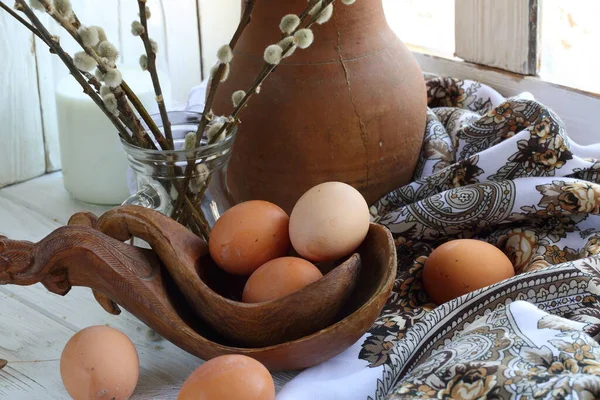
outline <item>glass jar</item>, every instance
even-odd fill
[[[227,185],[227,168],[236,132],[221,141],[211,145],[206,145],[206,138],[202,139],[201,146],[193,150],[182,150],[186,133],[195,132],[202,114],[191,112],[169,112],[169,118],[171,122],[175,146],[175,150],[171,151],[153,150],[141,148],[122,142],[134,175],[137,191],[122,204],[136,205],[154,209],[178,221],[200,236],[205,237],[219,217],[234,204]],[[152,117],[160,128],[162,123],[160,117],[156,115]]]

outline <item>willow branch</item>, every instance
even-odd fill
[[[204,109],[196,133],[196,147],[198,147],[209,120],[208,116],[212,109],[213,104],[226,67],[226,64],[220,64],[214,75],[209,81]],[[230,47],[233,51],[246,28],[251,23],[252,15],[256,0],[245,0],[244,7],[244,12],[233,36],[229,43]],[[185,170],[184,187],[188,187],[194,167],[194,161],[190,160]],[[183,200],[180,196],[174,207],[174,216],[178,216],[183,208]]]
[[[43,38],[43,39],[58,56],[67,67],[72,75],[80,85],[85,93],[89,96],[110,120],[117,129],[120,137],[131,144],[131,138],[126,128],[120,120],[111,112],[107,109],[101,97],[92,88],[86,79],[75,65],[72,59],[62,48],[59,43],[57,38],[50,34],[32,10],[24,0],[16,0],[16,6],[18,10],[23,12],[31,22],[31,23]]]
[[[153,119],[148,112],[134,92],[124,80],[120,87],[123,91],[127,98],[134,108],[139,114],[142,119],[160,146],[162,150],[168,149],[168,143]]]
[[[242,100],[234,109],[230,116],[229,121],[224,124],[217,134],[213,137],[215,140],[219,138],[223,132],[231,132],[228,130],[239,123],[239,116],[251,97],[256,94],[257,90],[261,85],[277,67],[279,64],[272,65],[268,63],[265,63],[264,67],[252,86],[246,93],[246,94]],[[311,16],[309,13],[313,3],[309,1],[309,5],[301,15],[301,22],[297,30],[302,28],[305,23],[304,28],[311,28],[316,22],[316,18]],[[294,47],[293,41],[287,48],[283,49],[283,54],[287,54]],[[321,8],[324,9],[336,0],[325,0]]]
[[[105,73],[114,66],[107,64],[106,60],[102,57],[90,46],[86,46],[82,41],[77,31],[77,27],[80,23],[77,16],[73,11],[72,18],[74,22],[64,17],[53,8],[47,0],[38,0],[45,8],[47,13],[64,29],[68,32],[84,51],[93,58],[97,62],[98,68],[102,73]],[[166,146],[166,142],[164,137],[139,99],[124,80],[120,86],[127,98],[128,102],[123,102],[125,109],[121,111],[130,117],[135,115],[131,109],[130,104],[134,107],[148,127],[148,128],[161,146]],[[148,137],[146,140],[149,144],[153,141]],[[145,130],[141,133],[147,136]]]
[[[208,86],[207,95],[203,112],[202,118],[198,127],[196,135],[196,146],[198,146],[208,123],[208,115],[211,110],[226,67],[226,64],[220,64],[212,79],[210,79]],[[256,0],[245,0],[245,4],[244,13],[241,18],[237,28],[232,38],[228,44],[233,51],[246,28],[251,23],[252,15]]]
[[[0,2],[0,8],[4,9],[7,13],[28,29],[48,46],[52,50],[50,45],[41,35],[37,29],[20,16],[13,10],[8,6],[1,1]]]
[[[171,126],[165,104],[156,66],[156,53],[150,41],[148,30],[146,7],[146,0],[138,0],[140,20],[144,30],[140,36],[143,42],[148,59],[148,71],[150,74],[153,85],[160,114],[169,150],[174,150],[174,144]]]
[[[159,136],[163,136],[135,94],[124,81],[121,84],[122,91],[114,91],[116,97],[121,108],[120,110],[123,115],[124,121],[133,131],[138,140],[138,143],[143,147],[153,147],[152,140],[148,137],[147,133],[139,123],[131,123],[132,120],[137,119],[127,99],[129,99],[134,107],[142,116],[145,114],[156,129],[152,129],[152,125],[148,124],[151,131],[160,144]],[[106,59],[102,57],[90,46],[85,45],[76,30],[75,25],[54,10],[49,13],[73,38],[81,47],[86,53],[93,57],[97,64],[98,69],[103,73],[105,73],[114,66],[106,63]],[[73,11],[73,20],[79,21],[75,13]],[[47,0],[39,0],[37,1],[47,2]]]
[[[124,123],[133,133],[134,144],[139,147],[148,148],[156,150],[157,149],[155,145],[149,137],[136,115],[133,113],[131,108],[127,102],[127,98],[120,87],[118,87],[112,91],[117,100],[118,106],[120,110],[126,110],[121,114],[121,118]]]
[[[27,28],[33,33],[48,46],[50,51],[56,55],[56,52],[53,47],[39,31],[33,26],[11,9],[2,2],[0,2],[0,7],[9,13],[10,15]],[[93,75],[88,72],[83,71],[79,70],[79,71],[87,80],[88,84],[95,88],[96,92],[99,92],[101,84]],[[120,136],[126,140],[127,142],[131,143],[131,137],[127,132],[126,136],[123,136],[122,132],[119,132]],[[133,125],[127,124],[127,121],[123,121],[128,129],[129,128],[133,133],[135,131]],[[68,59],[70,63],[74,64],[71,56],[65,53],[65,55]],[[119,129],[119,125],[117,125],[117,129]],[[19,5],[20,9],[23,6]]]

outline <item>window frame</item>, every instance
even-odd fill
[[[541,1],[537,0],[455,0],[456,30],[456,49],[454,57],[446,54],[435,54],[425,49],[409,45],[424,73],[478,81],[488,85],[507,97],[514,96],[524,92],[530,92],[539,101],[554,110],[563,120],[570,138],[579,144],[586,145],[600,142],[600,131],[597,127],[593,117],[600,108],[600,94],[593,93],[544,81],[537,76],[540,64],[540,26],[539,22]]]
[[[546,105],[558,114],[565,124],[569,137],[579,144],[586,145],[600,142],[600,131],[597,127],[597,123],[593,118],[600,109],[600,95],[551,83],[534,76],[528,76],[467,62],[456,58],[451,59],[412,50],[424,73],[478,81],[488,85],[507,97],[514,96],[524,92],[529,92],[533,94],[535,99]]]

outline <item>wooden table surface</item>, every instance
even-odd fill
[[[133,316],[125,311],[119,316],[108,315],[96,302],[89,289],[76,287],[65,297],[52,294],[39,284],[30,287],[0,286],[0,359],[8,359],[8,365],[0,371],[0,399],[21,400],[65,400],[70,398],[62,385],[59,369],[59,360],[63,347],[72,335],[83,328],[94,325],[109,325],[124,332],[135,344],[140,357],[140,380],[133,399],[176,400],[177,389],[191,372],[201,364],[202,360],[183,351],[165,340],[156,341],[147,327]],[[65,225],[72,214],[81,211],[90,211],[100,216],[108,207],[95,206],[72,200],[63,187],[61,173],[54,173],[19,184],[0,189],[0,234],[13,239],[38,241],[60,226]],[[293,377],[295,372],[276,374],[275,379],[277,388]]]

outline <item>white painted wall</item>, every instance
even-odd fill
[[[35,177],[44,173],[60,169],[60,161],[54,92],[56,83],[69,72],[56,56],[50,54],[41,41],[33,39],[33,35],[0,9],[0,52],[2,56],[0,67],[0,187]],[[153,14],[149,22],[150,36],[159,43],[158,67],[170,75],[173,92],[174,106],[185,103],[189,89],[202,81],[201,68],[204,61],[206,74],[216,59],[215,54],[219,46],[229,41],[240,15],[240,0],[147,0]],[[106,30],[108,38],[121,50],[121,63],[136,65],[143,49],[140,39],[131,35],[130,28],[131,22],[138,17],[137,1],[132,0],[71,0],[75,11],[85,25],[100,25]],[[71,53],[77,51],[77,44],[53,22],[47,24],[51,32],[60,36],[62,45]]]
[[[205,68],[205,76],[208,76],[211,68],[217,60],[216,54],[219,47],[229,42],[234,33],[241,15],[241,0],[198,0],[200,15],[200,21],[202,28],[202,40],[203,60]]]
[[[24,180],[45,173],[44,142],[40,103],[38,91],[37,74],[35,55],[35,46],[31,34],[24,30],[5,13],[0,13],[0,53],[2,57],[0,64],[0,186],[19,180]]]

